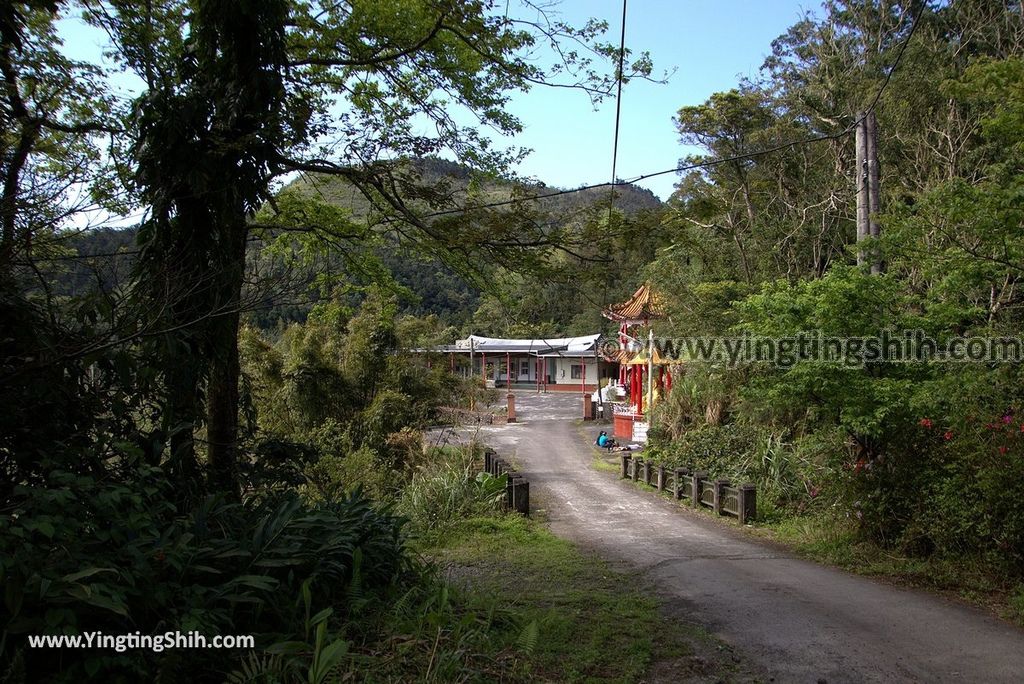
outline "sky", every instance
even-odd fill
[[[681,146],[672,119],[681,106],[702,104],[711,94],[736,87],[743,77],[754,77],[771,49],[771,42],[802,16],[805,10],[818,10],[818,0],[630,0],[627,7],[626,44],[635,54],[648,50],[654,63],[654,77],[671,71],[667,84],[634,80],[623,87],[617,177],[627,180],[647,173],[675,168],[683,157],[698,150]],[[583,91],[535,86],[529,93],[515,93],[507,109],[521,120],[525,130],[513,139],[496,139],[499,144],[530,148],[532,152],[515,170],[520,176],[536,178],[550,186],[568,188],[604,183],[611,179],[615,110],[615,98],[607,98],[596,111]],[[622,0],[563,0],[553,12],[557,18],[577,27],[592,17],[608,21],[607,41],[617,43],[621,31]],[[99,57],[104,35],[69,18],[60,28],[68,55],[91,61],[104,61]],[[678,176],[673,173],[639,182],[663,200],[670,196]],[[126,96],[134,94],[132,78],[115,76],[113,84]]]
[[[673,168],[693,149],[681,146],[672,119],[680,107],[703,103],[711,94],[736,87],[743,76],[754,77],[771,49],[771,42],[799,20],[805,10],[818,10],[815,0],[632,0],[627,4],[626,45],[635,53],[650,51],[656,74],[676,70],[666,85],[635,80],[623,86],[617,176],[626,180],[650,172]],[[538,87],[527,93],[516,95],[508,109],[524,122],[524,132],[512,142],[535,150],[517,170],[553,186],[569,188],[610,181],[611,175],[615,112],[614,98],[609,98],[595,112],[585,93],[563,89]],[[622,5],[619,0],[564,0],[560,9],[564,20],[578,25],[591,16],[609,21],[608,41],[617,43],[621,27]],[[639,183],[664,200],[672,193],[677,174],[668,174]]]

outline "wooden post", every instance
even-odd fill
[[[699,507],[703,482],[707,477],[706,473],[698,471],[693,473],[691,477],[691,503],[693,507]]]
[[[507,478],[506,487],[506,504],[508,508],[512,508],[514,503],[514,483],[516,479],[521,478],[520,474],[509,469],[505,474]]]
[[[723,488],[729,486],[729,480],[718,479],[713,482],[713,510],[716,515],[722,515]]]
[[[754,484],[750,483],[745,483],[739,487],[738,504],[738,516],[740,524],[745,524],[756,518],[756,488]]]
[[[628,452],[621,452],[620,455],[620,479],[626,479],[629,474],[629,464],[631,460],[631,457]]]
[[[507,394],[507,423],[515,423],[517,419],[516,418],[515,397],[510,388]]]
[[[644,463],[643,459],[639,458],[633,459],[633,464],[632,479],[634,482],[638,481],[639,477],[640,468],[643,467]]]
[[[644,483],[650,487],[652,483],[652,472],[651,463],[649,460],[645,460],[643,464],[643,469]]]
[[[494,451],[490,450],[485,450],[484,455],[484,471],[490,474],[493,474],[493,460],[496,455]]]
[[[657,471],[657,488],[659,492],[663,492],[665,489],[665,476],[666,470],[664,466],[659,464]]]
[[[512,509],[518,513],[529,516],[529,484],[527,480],[521,477],[517,477],[512,482],[513,487],[512,492]]]

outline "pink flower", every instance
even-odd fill
[[[809,493],[811,497],[817,497],[819,493],[819,488],[815,487],[811,489]]]
[[[1012,422],[1012,414],[1005,414],[1002,419],[1004,423],[1004,424],[1008,424]]]
[[[930,428],[934,425],[933,424],[931,420],[927,418],[922,418],[919,424],[924,427],[926,428]]]
[[[950,441],[953,437],[953,432],[951,431],[946,431],[943,436],[944,440],[946,441]]]
[[[1006,454],[1008,450],[1006,446],[1001,446],[998,448],[1000,454],[1004,455]]]

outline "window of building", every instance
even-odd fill
[[[571,379],[583,379],[583,364],[573,364],[571,367]]]
[[[521,363],[521,367],[520,374],[522,376],[529,376],[529,361],[524,359]]]

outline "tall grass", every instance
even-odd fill
[[[427,463],[419,469],[403,492],[397,505],[397,512],[409,519],[414,529],[422,532],[442,530],[457,521],[470,517],[492,513],[500,509],[507,482],[506,476],[495,477],[481,471],[479,458],[472,447],[447,447],[432,450]]]

